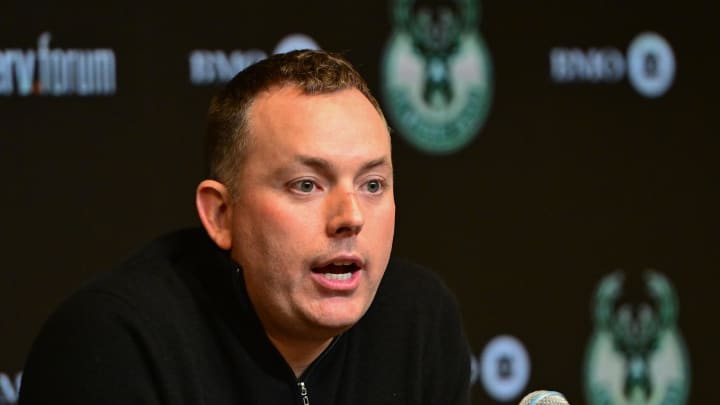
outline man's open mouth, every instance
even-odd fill
[[[313,272],[321,274],[326,278],[330,280],[349,280],[354,272],[360,269],[359,264],[354,260],[337,260],[322,266],[311,269]]]

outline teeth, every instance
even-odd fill
[[[351,278],[352,274],[352,273],[347,272],[349,273],[342,273],[338,274],[334,273],[324,273],[324,277],[331,280],[347,280]]]
[[[351,265],[355,264],[353,262],[348,260],[349,261],[336,261],[332,263],[333,265],[338,266],[344,266]]]

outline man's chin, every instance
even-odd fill
[[[358,308],[358,306],[352,305],[336,305],[326,309],[315,317],[314,322],[319,328],[324,329],[336,335],[345,331],[353,326],[361,319],[365,312],[365,308]]]

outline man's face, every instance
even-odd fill
[[[369,101],[356,89],[316,95],[304,95],[295,87],[285,86],[260,94],[248,113],[250,140],[245,160],[239,174],[237,196],[232,205],[232,256],[243,268],[248,294],[267,332],[278,337],[326,338],[350,327],[361,318],[371,303],[388,263],[393,238],[395,213],[390,138],[385,122]]]

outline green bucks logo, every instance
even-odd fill
[[[595,329],[588,348],[585,369],[586,396],[590,405],[681,405],[686,403],[689,389],[689,363],[684,342],[677,328],[678,307],[675,292],[666,278],[657,272],[647,271],[645,275],[645,286],[651,301],[638,304],[619,303],[623,279],[622,273],[616,272],[603,278],[596,292],[594,305]]]
[[[491,93],[491,67],[489,54],[478,32],[478,12],[476,0],[435,1],[430,4],[417,4],[412,0],[393,0],[391,13],[393,20],[394,31],[386,47],[382,67],[382,88],[387,112],[392,123],[409,142],[425,152],[439,154],[452,153],[467,145],[478,132],[484,123],[490,107]]]

